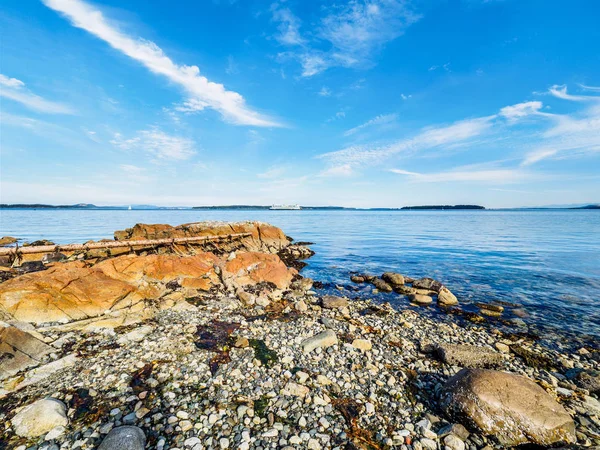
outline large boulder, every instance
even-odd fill
[[[13,326],[0,322],[0,380],[3,380],[14,375],[22,370],[39,364],[43,357],[56,350],[32,335]]]
[[[289,245],[290,241],[281,229],[266,223],[249,221],[245,222],[230,223],[224,222],[205,221],[174,226],[163,224],[136,224],[134,227],[114,232],[115,240],[134,240],[208,236],[220,236],[235,233],[250,233],[250,236],[239,241],[244,248],[249,251],[259,251],[276,253]],[[222,248],[228,248],[228,244],[224,243]]]
[[[478,369],[463,369],[445,384],[441,398],[441,405],[452,418],[463,421],[470,426],[479,428],[483,433],[494,436],[502,445],[509,446],[531,443],[545,446],[555,443],[574,443],[576,439],[574,422],[566,410],[543,389],[530,379],[517,375],[498,371]]]
[[[68,420],[66,414],[66,407],[61,401],[51,398],[45,398],[37,401],[27,406],[20,411],[12,418],[11,423],[14,430],[17,435],[22,437],[31,438],[37,437],[47,433],[56,427],[68,425]]]
[[[413,281],[412,286],[417,289],[431,290],[432,291],[438,292],[442,289],[443,285],[439,282],[431,278],[426,277]]]

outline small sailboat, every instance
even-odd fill
[[[132,210],[132,206],[130,205],[129,204],[128,210]]]

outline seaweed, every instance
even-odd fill
[[[358,420],[362,407],[357,401],[351,398],[332,399],[333,406],[341,413],[345,420],[348,427],[348,434],[349,442],[346,449],[369,450],[379,450],[383,448],[374,438],[374,433],[370,430],[362,428],[358,425]]]
[[[258,417],[262,418],[266,417],[266,416],[265,412],[269,402],[269,398],[267,396],[263,395],[258,399],[254,400],[253,404],[253,408],[255,413]]]
[[[209,361],[209,367],[212,375],[214,376],[218,370],[220,365],[229,363],[231,360],[228,349],[224,351],[217,352],[215,356]]]
[[[261,362],[264,367],[270,367],[279,360],[278,356],[276,352],[268,348],[263,340],[254,339],[250,339],[249,344],[254,350],[255,358]]]
[[[217,321],[213,321],[212,324],[205,326],[198,326],[196,334],[197,338],[195,345],[199,349],[214,351],[226,351],[231,343],[230,340],[230,335],[240,327],[240,323],[232,323]]]
[[[136,371],[132,374],[132,378],[130,382],[130,386],[135,394],[138,394],[146,390],[146,381],[152,373],[155,364],[149,362],[140,369]]]

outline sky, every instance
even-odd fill
[[[385,207],[431,204],[478,204],[493,208],[600,202],[600,2],[589,0],[361,0],[316,1],[200,0],[157,1],[125,0],[7,0],[0,11],[0,202],[111,205],[145,204],[179,206],[282,203],[320,206]]]

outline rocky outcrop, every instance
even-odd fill
[[[262,283],[271,283],[279,289],[287,289],[298,272],[288,267],[275,254],[252,252],[236,252],[225,261],[211,253],[204,252],[191,256],[180,256],[172,254],[149,255],[145,256],[125,255],[103,261],[93,266],[89,266],[80,261],[61,264],[44,271],[24,275],[0,284],[0,316],[7,320],[15,320],[36,323],[84,321],[102,316],[103,321],[94,320],[82,323],[90,327],[111,327],[124,325],[152,317],[157,309],[170,308],[185,303],[182,297],[167,297],[169,282],[192,291],[208,291],[214,288],[223,288],[222,279],[227,287],[233,290]]]
[[[571,443],[576,441],[574,421],[565,409],[559,404],[543,389],[531,380],[522,376],[497,371],[477,369],[463,369],[445,384],[441,399],[442,406],[451,417],[466,421],[472,426],[479,428],[483,433],[494,436],[502,445],[513,446],[528,443],[547,445],[560,442]]]
[[[236,233],[251,233],[251,236],[238,241],[246,251],[258,251],[276,253],[289,245],[290,241],[280,228],[261,222],[241,222],[233,223],[206,221],[173,226],[165,224],[136,224],[134,227],[114,232],[115,240],[159,239],[168,238],[206,236],[218,236]],[[225,243],[218,246],[229,251],[235,249]]]

